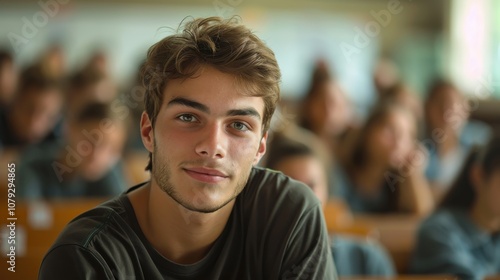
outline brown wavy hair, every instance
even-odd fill
[[[271,118],[275,110],[280,94],[279,84],[281,77],[280,71],[274,53],[255,35],[247,28],[239,23],[237,18],[225,19],[218,17],[194,19],[180,26],[181,31],[176,34],[168,36],[155,44],[149,49],[146,61],[141,71],[142,81],[145,88],[144,105],[153,127],[163,101],[163,91],[168,82],[175,79],[186,79],[194,76],[200,68],[205,65],[211,66],[218,70],[235,76],[239,84],[244,87],[248,95],[262,97],[265,105],[263,119],[263,134],[268,130]],[[151,170],[151,156],[146,170]]]

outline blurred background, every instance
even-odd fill
[[[383,0],[361,1],[318,0],[310,1],[247,1],[243,0],[189,1],[67,1],[1,1],[0,33],[2,45],[13,52],[17,63],[22,66],[32,63],[54,44],[60,46],[64,54],[64,66],[69,72],[82,65],[96,52],[102,52],[107,58],[110,72],[120,85],[134,79],[138,64],[144,59],[147,48],[177,28],[180,22],[187,17],[197,17],[215,15],[226,17],[237,15],[261,37],[275,52],[283,73],[282,89],[285,98],[299,98],[305,93],[311,69],[318,58],[326,60],[345,89],[358,106],[360,112],[373,101],[374,89],[372,73],[380,56],[390,58],[398,68],[405,81],[414,88],[418,94],[422,94],[436,75],[448,77],[464,89],[466,94],[472,94],[476,87],[484,82],[487,88],[493,88],[494,95],[499,96],[500,56],[500,19],[495,16],[500,10],[500,4],[491,0],[389,1]],[[47,12],[40,3],[47,3]],[[49,3],[57,3],[54,8]],[[395,9],[389,11],[391,4]]]
[[[409,273],[408,267],[420,221],[430,213],[452,186],[467,155],[474,145],[485,143],[500,127],[500,1],[488,0],[254,0],[165,0],[123,0],[79,1],[74,0],[0,1],[0,165],[2,206],[13,187],[8,179],[15,177],[17,215],[23,219],[17,230],[19,262],[26,268],[16,279],[32,279],[44,254],[66,223],[78,214],[134,185],[149,180],[149,173],[143,171],[149,158],[139,136],[139,121],[144,91],[137,74],[151,45],[176,31],[181,22],[198,17],[217,16],[228,18],[235,15],[274,51],[282,72],[282,100],[273,121],[268,153],[261,165],[277,169],[295,178],[324,178],[322,190],[311,186],[325,204],[325,215],[330,233],[342,232],[376,240],[388,254],[388,275]],[[307,167],[298,167],[304,172],[295,176],[280,169],[279,159],[290,156],[289,151],[302,155],[316,156],[323,173],[306,174]],[[372,178],[379,181],[370,192],[396,197],[393,208],[389,198],[378,205],[360,198],[358,190],[370,184]],[[412,197],[401,195],[384,175],[394,170],[414,192]],[[9,251],[6,242],[9,233],[2,227],[1,253]],[[404,168],[420,170],[401,175]],[[426,155],[420,161],[414,159],[420,152]],[[381,213],[396,214],[379,219]],[[307,149],[289,141],[307,144]],[[14,162],[15,169],[4,168]],[[2,221],[7,220],[2,207]]]

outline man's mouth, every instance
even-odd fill
[[[200,181],[206,183],[217,183],[222,181],[228,178],[229,176],[223,172],[216,169],[212,169],[203,167],[193,167],[191,168],[183,168],[183,169],[189,176],[198,181]]]

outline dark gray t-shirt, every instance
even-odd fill
[[[228,279],[335,279],[336,275],[328,240],[327,232],[320,204],[308,187],[279,173],[259,168],[253,168],[246,187],[237,198],[226,227],[206,256],[197,263],[189,265],[180,265],[170,261],[159,254],[146,239],[141,230],[128,197],[124,194],[102,205],[79,216],[68,225],[44,258],[40,270],[39,279]],[[138,185],[130,190],[142,187]]]

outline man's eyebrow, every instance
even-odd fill
[[[229,110],[227,114],[229,116],[251,116],[256,118],[260,120],[261,119],[261,115],[253,108],[249,107],[248,108],[238,109]]]
[[[210,113],[210,109],[205,105],[195,101],[180,97],[177,97],[168,102],[167,107],[169,107],[173,105],[180,105],[190,107],[196,109],[205,113]]]

